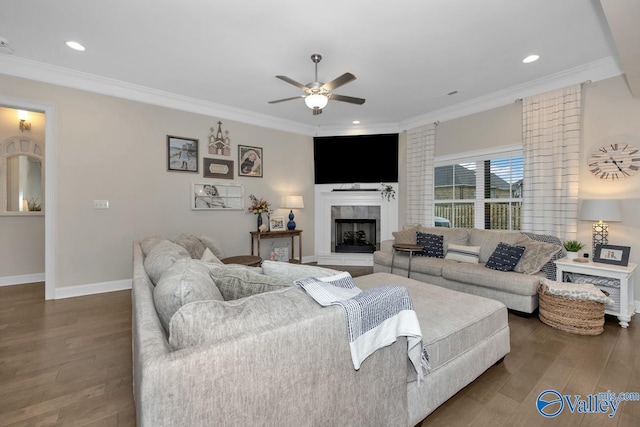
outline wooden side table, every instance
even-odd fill
[[[409,254],[408,272],[407,275],[408,279],[410,277],[412,257],[414,253],[423,251],[424,247],[420,245],[412,244],[402,244],[398,243],[398,244],[392,244],[393,250],[392,254],[391,273],[393,273],[394,262],[396,251],[404,252],[408,252]]]
[[[620,305],[619,309],[605,307],[605,314],[616,315],[622,328],[627,328],[632,317],[635,312],[634,299],[634,278],[633,273],[637,266],[635,263],[630,263],[626,266],[620,266],[594,262],[579,263],[563,257],[562,259],[554,261],[557,270],[556,277],[556,281],[562,282],[564,277],[564,273],[575,273],[620,280]]]
[[[298,264],[302,264],[302,240],[301,235],[303,230],[288,230],[284,231],[272,231],[262,232],[254,231],[250,232],[251,236],[251,255],[254,255],[254,241],[257,242],[257,251],[256,255],[260,256],[260,247],[262,239],[291,237],[291,243],[292,253],[289,262]],[[294,237],[298,236],[298,259],[295,258],[295,254]]]

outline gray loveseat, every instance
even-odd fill
[[[344,311],[338,306],[321,308],[299,288],[292,285],[292,277],[322,274],[324,269],[265,261],[261,269],[234,265],[224,266],[211,259],[207,262],[198,259],[199,251],[187,250],[170,242],[133,243],[132,329],[133,344],[134,393],[138,426],[239,426],[254,425],[277,426],[410,426],[417,424],[440,405],[506,355],[510,351],[507,309],[500,302],[458,292],[385,273],[379,273],[355,278],[358,287],[367,288],[398,283],[407,287],[420,323],[425,344],[430,356],[431,370],[419,385],[407,355],[407,342],[404,337],[368,356],[358,371],[354,370],[348,345]]]
[[[406,276],[408,272],[409,256],[404,253],[397,253],[393,256],[393,243],[416,243],[417,233],[430,234],[443,237],[445,259],[423,256],[413,256],[411,264],[411,278],[423,282],[501,301],[510,309],[527,314],[533,313],[538,306],[538,298],[537,289],[541,278],[546,277],[555,281],[555,266],[552,261],[565,255],[561,242],[557,237],[510,231],[503,231],[476,229],[429,227],[422,225],[405,225],[402,230],[394,233],[394,240],[382,241],[380,250],[374,253],[374,272],[391,272],[393,262],[393,273]],[[500,271],[486,267],[486,263],[500,242],[526,248],[514,271]],[[475,257],[455,257],[449,260],[449,249],[453,245],[458,251],[478,253]],[[463,263],[455,259],[464,259]]]

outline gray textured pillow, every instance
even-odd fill
[[[294,280],[311,277],[323,277],[336,275],[341,272],[336,270],[322,267],[307,265],[303,265],[265,260],[261,266],[264,274],[268,276],[275,277],[288,283],[292,284]]]
[[[167,241],[168,239],[160,235],[155,235],[147,237],[140,242],[141,249],[143,253],[146,257],[155,246],[159,243],[163,241]]]
[[[518,246],[525,246],[525,251],[517,265],[515,266],[514,271],[517,272],[530,275],[539,272],[545,264],[551,260],[553,256],[557,254],[562,248],[560,246],[540,241],[535,241],[524,235],[517,243]]]
[[[487,230],[474,228],[469,230],[469,240],[468,245],[473,246],[480,246],[479,263],[486,263],[495,250],[499,243],[505,243],[510,245],[514,245],[521,239],[522,235],[519,231],[495,230]]]
[[[218,266],[211,266],[209,270],[210,274],[221,293],[225,301],[233,300],[253,295],[276,290],[287,287],[294,286],[278,278],[268,276],[259,273],[248,267],[239,265],[228,265]]]
[[[182,306],[192,302],[206,300],[223,300],[222,295],[216,286],[211,276],[209,267],[201,261],[188,258],[178,260],[163,273],[154,291],[154,300],[157,313],[164,328],[168,332],[171,318]]]
[[[419,225],[415,225],[415,226],[403,229],[404,230],[392,232],[396,243],[405,244],[416,244],[416,233],[421,230]]]
[[[205,250],[205,246],[199,238],[193,235],[181,234],[175,241],[175,243],[185,248],[189,253],[192,259],[201,259]]]
[[[209,248],[214,255],[219,259],[223,259],[226,257],[224,252],[222,248],[215,239],[205,235],[199,235],[198,238],[203,244],[205,247]]]
[[[206,301],[196,302],[183,306],[172,318],[170,324],[169,344],[175,350],[187,348],[204,344],[213,344],[226,341],[230,339],[238,339],[249,334],[258,334],[264,331],[298,323],[301,319],[306,318],[323,309],[298,287],[290,287],[276,291],[257,295],[232,301]],[[295,328],[292,328],[292,339],[295,339]]]
[[[145,271],[154,285],[156,285],[164,271],[171,267],[176,260],[189,257],[189,253],[182,247],[172,242],[166,240],[156,244],[145,258],[144,263]]]
[[[468,245],[469,234],[469,230],[464,228],[429,227],[421,226],[419,232],[430,234],[439,235],[443,235],[444,250],[446,254],[449,244],[458,245]]]

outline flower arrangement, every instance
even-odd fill
[[[392,200],[390,199],[395,199],[395,196],[396,192],[391,184],[387,184],[381,183],[381,194],[382,198],[387,200],[388,201]]]
[[[248,209],[248,211],[254,214],[259,215],[257,214],[267,213],[267,216],[271,214],[271,204],[262,198],[258,199],[255,195],[251,194],[249,197],[251,204]]]

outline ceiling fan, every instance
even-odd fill
[[[322,109],[327,105],[329,99],[361,105],[365,102],[365,99],[335,94],[330,91],[349,83],[357,78],[351,73],[346,73],[328,83],[318,82],[318,64],[323,57],[319,54],[312,54],[311,59],[315,64],[315,81],[304,85],[286,76],[278,75],[276,77],[303,90],[306,94],[293,97],[270,101],[268,102],[272,104],[302,98],[305,100],[305,104],[313,110],[313,115],[318,115],[322,113]]]

